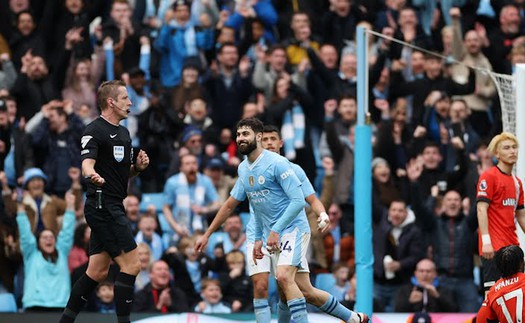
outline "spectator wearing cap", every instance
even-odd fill
[[[199,171],[202,171],[208,159],[216,157],[220,154],[219,153],[216,145],[212,143],[207,143],[204,141],[203,132],[198,128],[192,125],[188,125],[184,130],[180,138],[180,145],[178,150],[171,160],[171,163],[167,174],[173,174],[175,169],[179,169],[181,156],[190,153],[197,157],[199,169]]]
[[[45,229],[50,230],[56,235],[59,231],[59,218],[63,215],[66,210],[66,204],[65,200],[56,196],[51,196],[45,193],[44,188],[48,178],[40,168],[29,168],[24,173],[24,177],[23,188],[26,193],[23,198],[22,204],[23,204],[30,226],[32,232],[36,233]],[[6,181],[2,183],[3,189],[3,198],[7,213],[11,215],[16,214],[17,208],[14,193],[12,195]],[[80,171],[70,173],[71,177],[75,178],[73,190],[72,190],[77,198],[76,205],[78,210],[78,204],[81,200],[82,191],[80,184]]]
[[[224,161],[220,158],[216,157],[208,160],[204,169],[204,174],[208,176],[211,180],[213,184],[217,191],[221,204],[225,202],[229,196],[229,194],[235,183],[236,179],[229,175],[224,172],[225,165]]]
[[[192,235],[196,232],[202,232],[206,229],[209,216],[213,216],[220,206],[220,201],[215,188],[209,177],[198,172],[198,165],[197,156],[190,154],[180,156],[180,172],[167,179],[164,189],[164,200],[163,213],[172,230],[177,234],[174,237],[175,242],[184,236]]]
[[[196,27],[190,19],[190,4],[184,0],[176,0],[172,9],[167,11],[165,18],[165,24],[161,27],[159,35],[155,42],[155,47],[161,52],[160,71],[160,79],[163,86],[168,88],[172,88],[179,84],[181,80],[181,68],[186,58],[198,56],[200,51],[212,48],[213,44],[213,31],[211,28],[211,21],[207,13],[201,16],[201,25]]]

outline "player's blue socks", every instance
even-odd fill
[[[279,309],[278,314],[278,323],[289,323],[291,319],[291,314],[287,304],[285,301],[280,300],[278,305]]]
[[[287,303],[292,318],[294,322],[295,323],[308,323],[308,320],[306,306],[306,301],[304,297],[300,298],[289,300]]]
[[[330,315],[338,318],[344,321],[344,322],[348,322],[352,315],[352,311],[351,311],[340,303],[333,295],[329,295],[329,297],[325,304],[322,305],[319,309],[326,313]]]
[[[259,323],[266,323],[271,321],[271,313],[270,308],[268,303],[268,299],[264,298],[266,299],[254,299],[253,302],[254,307],[254,311],[256,318],[256,322]]]

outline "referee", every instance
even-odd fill
[[[119,323],[130,322],[130,311],[132,305],[135,279],[140,270],[140,265],[135,241],[125,213],[123,200],[127,195],[128,179],[145,170],[149,163],[148,155],[141,149],[134,160],[129,131],[124,127],[119,125],[120,121],[128,117],[131,104],[124,82],[117,80],[101,83],[97,93],[98,102],[102,115],[87,126],[81,140],[82,171],[84,176],[88,181],[87,198],[84,211],[86,220],[92,230],[89,246],[89,263],[86,272],[74,285],[68,302],[59,323],[73,323],[78,313],[95,287],[107,277],[111,258],[119,265],[120,271],[115,280],[115,296],[116,312]]]

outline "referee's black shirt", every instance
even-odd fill
[[[102,187],[103,195],[123,199],[127,196],[127,190],[130,171],[130,167],[134,161],[133,152],[129,132],[124,126],[116,126],[110,123],[101,117],[98,117],[86,127],[81,140],[81,155],[82,161],[85,159],[92,159],[96,160],[95,171],[106,180]],[[96,187],[92,182],[87,182],[87,197],[94,196]]]

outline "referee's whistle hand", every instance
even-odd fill
[[[105,179],[101,177],[98,173],[93,173],[93,174],[87,177],[90,181],[92,183],[98,186],[102,186],[105,182]]]

